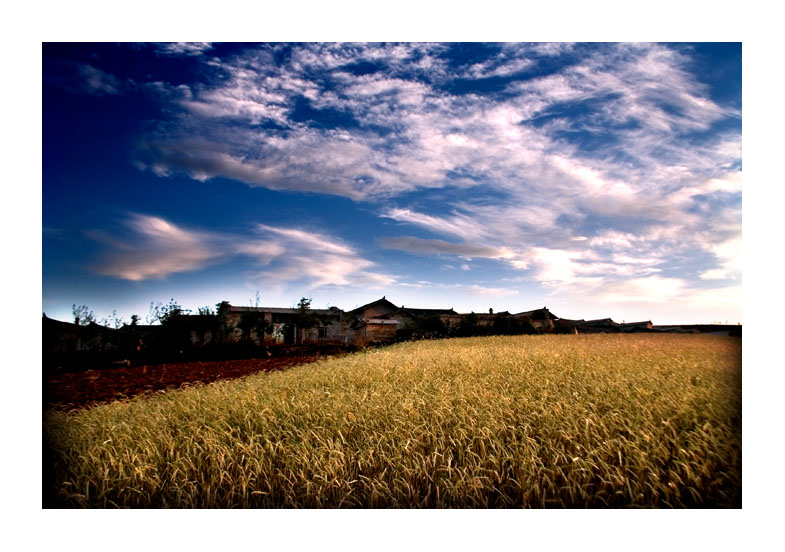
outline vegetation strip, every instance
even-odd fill
[[[741,342],[738,338],[692,335],[553,335],[472,338],[405,343],[272,373],[99,406],[74,413],[51,411],[44,414],[45,465],[44,506],[102,507],[741,507]]]

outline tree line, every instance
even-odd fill
[[[180,317],[193,314],[211,316],[217,316],[220,304],[216,304],[215,309],[209,305],[197,308],[196,312],[185,308],[172,297],[168,303],[156,302],[151,302],[145,319],[146,325],[167,325]],[[136,326],[140,324],[142,318],[136,314],[132,314],[129,322],[118,316],[115,308],[109,316],[97,319],[93,311],[86,305],[80,305],[72,304],[72,310],[73,322],[78,325],[86,326],[92,323],[111,328],[119,329],[125,325]],[[302,325],[299,327],[313,327],[317,322],[310,313],[312,298],[302,297],[296,307],[300,310]],[[263,324],[264,319],[262,313],[244,313],[239,327],[257,330],[261,328],[267,328]],[[257,291],[255,299],[248,302],[250,306],[259,307],[260,299]]]

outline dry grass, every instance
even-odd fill
[[[43,437],[49,444],[54,504],[81,507],[677,507],[741,506],[741,339],[708,336],[596,335],[493,337],[407,343],[245,379],[100,406],[74,413],[46,412]]]

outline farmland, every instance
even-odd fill
[[[71,507],[629,507],[741,507],[741,339],[715,336],[636,334],[490,337],[411,342],[233,380],[106,404],[71,412],[50,410],[44,413],[45,471],[44,504]]]

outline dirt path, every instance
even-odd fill
[[[99,403],[128,398],[141,394],[185,387],[199,383],[207,384],[215,381],[237,378],[258,372],[270,372],[317,360],[320,356],[300,356],[263,359],[257,359],[199,362],[145,366],[123,367],[48,375],[44,375],[43,388],[43,408],[73,409]]]

